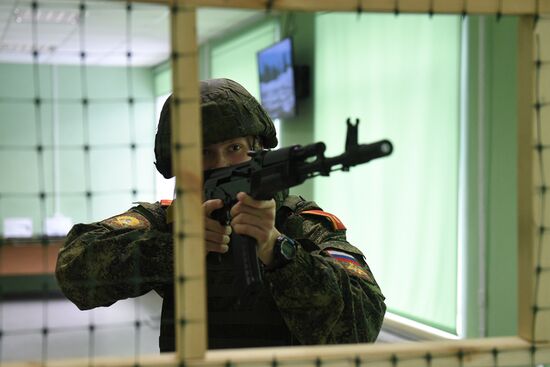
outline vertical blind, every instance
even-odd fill
[[[456,332],[457,294],[457,246],[460,96],[460,18],[455,16],[395,15],[376,14],[362,15],[329,13],[316,16],[315,93],[315,140],[327,142],[329,156],[339,154],[345,146],[346,117],[361,118],[359,140],[364,143],[387,138],[394,144],[394,152],[390,157],[373,161],[348,173],[336,173],[329,179],[318,178],[314,187],[315,198],[326,210],[338,215],[347,227],[350,242],[362,249],[386,297],[389,311],[450,332]]]

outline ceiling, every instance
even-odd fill
[[[37,11],[32,11],[31,0],[0,0],[0,62],[25,63],[33,63],[33,48],[38,50],[37,61],[41,63],[70,64],[80,64],[82,52],[88,65],[121,65],[150,66],[158,64],[167,59],[170,52],[170,13],[168,7],[148,4],[133,4],[131,10],[127,12],[126,1],[85,1],[85,9],[82,13],[79,8],[81,1],[73,0],[38,0]],[[197,34],[199,43],[218,37],[228,31],[257,20],[264,16],[264,12],[260,11],[210,8],[202,8],[197,11]],[[127,57],[129,50],[132,57]]]

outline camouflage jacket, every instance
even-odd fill
[[[381,327],[385,310],[384,298],[361,252],[346,241],[345,229],[336,217],[324,212],[314,203],[295,196],[289,196],[282,202],[278,202],[276,226],[280,232],[298,241],[299,245],[296,257],[293,261],[282,268],[264,273],[264,281],[277,308],[297,344],[325,344],[371,342],[375,340]],[[142,203],[125,213],[97,223],[75,225],[68,235],[67,239],[58,256],[56,272],[57,280],[64,294],[82,310],[111,305],[118,300],[139,296],[153,290],[163,296],[163,290],[173,282],[173,264],[172,233],[166,221],[166,210],[159,203],[153,204]]]

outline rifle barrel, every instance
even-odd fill
[[[318,173],[325,176],[329,175],[333,167],[341,165],[343,170],[347,170],[350,167],[365,163],[375,159],[387,156],[391,154],[393,150],[393,146],[389,140],[382,140],[377,142],[369,144],[363,144],[350,148],[345,152],[337,156],[319,159],[313,162],[304,164],[303,166],[299,167],[298,171],[308,177],[311,175]]]

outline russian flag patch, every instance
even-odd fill
[[[331,249],[324,251],[328,256],[338,261],[348,273],[354,276],[361,278],[366,279],[372,282],[373,281],[371,275],[366,271],[364,269],[354,256],[344,252]]]
[[[346,228],[342,222],[334,215],[330,213],[325,212],[321,210],[306,210],[308,211],[303,211],[299,213],[302,214],[308,214],[313,215],[320,216],[324,217],[330,221],[332,225],[335,230],[345,230]]]

